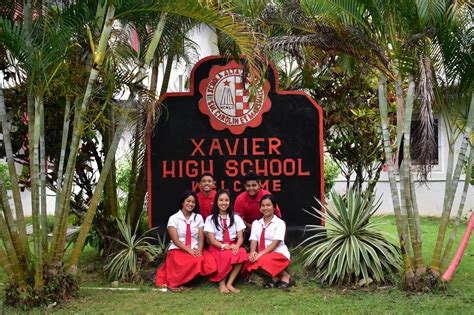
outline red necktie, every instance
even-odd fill
[[[191,247],[191,230],[190,223],[187,223],[186,229],[185,244],[187,246]]]
[[[265,248],[265,231],[271,223],[271,221],[267,226],[262,228],[261,236],[260,237],[259,248],[259,252],[263,251]]]
[[[223,237],[223,241],[225,244],[229,244],[231,243],[229,231],[227,225],[226,219],[222,218],[223,222],[223,233],[224,233]]]

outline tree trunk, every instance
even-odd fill
[[[82,250],[87,236],[91,227],[94,216],[103,191],[104,185],[114,159],[116,151],[126,124],[130,107],[129,100],[127,102],[119,120],[119,126],[117,130],[104,163],[102,172],[101,173],[92,197],[90,203],[89,207],[84,218],[83,225],[82,223],[71,257],[71,259],[66,269],[68,271],[75,271],[75,270],[79,256]]]
[[[60,217],[55,224],[55,229],[57,232],[53,237],[51,256],[53,261],[59,261],[63,254],[63,248],[60,248],[65,238],[65,231],[64,227],[66,226],[69,207],[69,198],[72,187],[72,180],[80,141],[83,129],[86,110],[92,94],[92,90],[98,76],[100,68],[103,62],[108,41],[111,33],[115,8],[113,4],[109,4],[105,21],[98,47],[95,53],[93,64],[82,103],[78,110],[75,111],[78,116],[77,129],[75,125],[65,175],[64,184],[59,197],[60,205]]]
[[[23,253],[20,239],[16,224],[12,214],[12,211],[9,202],[7,192],[5,187],[3,178],[0,173],[0,207],[2,208],[5,219],[6,224],[8,227],[9,234],[11,238],[13,246],[18,257],[20,263],[23,270],[26,271],[28,268],[26,261],[26,258]]]
[[[7,257],[11,263],[11,268],[13,272],[14,278],[17,281],[20,288],[24,289],[27,287],[26,278],[24,272],[21,268],[21,265],[18,258],[8,227],[2,214],[0,214],[0,232],[6,252]]]
[[[457,162],[449,189],[447,191],[446,203],[443,209],[437,240],[434,251],[431,266],[433,272],[438,273],[440,272],[441,262],[441,257],[444,240],[448,224],[454,198],[464,163],[467,147],[470,142],[471,131],[474,123],[474,91],[471,95],[471,103],[469,109],[468,117],[463,138],[459,152]]]
[[[404,271],[406,275],[414,273],[408,255],[405,231],[405,223],[401,211],[399,194],[394,173],[394,167],[392,155],[392,151],[388,126],[387,94],[385,85],[386,83],[386,79],[384,75],[380,74],[378,85],[378,90],[379,106],[381,118],[382,133],[385,153],[386,157],[386,162],[388,166],[388,174],[393,205],[396,219],[396,223],[404,265]]]
[[[44,110],[44,105],[42,101],[40,104],[40,126],[39,151],[40,179],[40,206],[41,224],[42,250],[45,257],[47,256],[48,250],[48,228],[47,209],[46,186],[46,176],[47,166],[45,146],[45,133]]]
[[[144,161],[141,166],[139,172],[138,176],[136,179],[136,183],[134,193],[132,196],[131,194],[128,205],[129,207],[128,218],[130,226],[136,226],[138,222],[143,211],[144,200],[147,191],[146,178],[147,180],[146,167],[146,161]]]
[[[35,96],[35,103],[34,105],[35,109],[33,138],[32,145],[29,149],[33,151],[33,158],[30,162],[31,178],[32,202],[32,212],[33,234],[34,252],[35,258],[34,262],[35,278],[35,282],[34,286],[36,291],[41,291],[44,283],[43,274],[43,256],[42,239],[40,217],[40,206],[39,193],[40,189],[39,172],[39,146],[41,123],[41,115],[40,111],[42,107],[41,104],[43,100],[42,96]]]
[[[66,104],[65,106],[64,117],[62,135],[60,156],[59,160],[58,173],[56,188],[55,216],[55,218],[59,217],[60,202],[58,198],[60,194],[62,189],[63,179],[64,163],[66,154],[67,143],[69,131],[70,119],[70,109],[71,101],[70,97],[66,97]]]
[[[116,173],[116,165],[114,157],[110,171],[105,184],[104,197],[104,209],[106,216],[116,217],[118,212],[117,200]],[[105,129],[103,133],[103,141],[104,155],[107,156],[115,131],[115,119],[113,111],[110,104],[108,104],[106,110],[107,119],[110,123]]]
[[[15,209],[16,219],[21,247],[19,255],[27,259],[29,255],[28,238],[26,232],[26,227],[21,197],[14,159],[14,155],[11,142],[10,132],[10,128],[8,124],[4,99],[3,89],[0,82],[0,119],[2,126],[3,141],[5,150],[7,164],[8,164],[10,178],[11,182],[13,197]],[[26,261],[22,262],[26,264]]]
[[[76,158],[71,156],[73,154],[77,156],[77,148],[74,153],[70,150],[64,176],[62,176],[61,186],[56,193],[56,200],[57,214],[55,217],[55,222],[53,230],[53,239],[51,243],[50,260],[52,262],[60,262],[60,240],[63,236],[61,234],[67,221],[67,216],[69,212],[69,207],[70,193],[69,181],[73,175],[74,169],[71,170],[70,163],[71,165],[71,160]],[[80,137],[79,128],[79,124],[81,117],[81,106],[76,103],[75,109],[72,133],[72,138],[70,148],[74,145],[80,141],[75,138]],[[74,168],[75,166],[75,159],[74,161]],[[64,141],[64,134],[63,139]]]
[[[13,266],[9,259],[3,250],[4,249],[0,249],[0,265],[7,277],[10,282],[17,281],[15,274],[13,270]],[[25,289],[26,287],[26,283],[20,288]]]
[[[406,101],[405,106],[405,122],[403,148],[403,166],[401,174],[403,183],[404,190],[402,193],[402,198],[404,198],[407,212],[408,225],[413,251],[415,262],[415,266],[417,274],[425,271],[422,254],[422,244],[415,220],[413,201],[412,197],[416,193],[412,191],[411,176],[411,158],[410,153],[411,131],[411,126],[414,98],[415,84],[413,76],[410,75]]]
[[[154,99],[156,99],[157,92],[158,76],[158,62],[155,62],[152,66],[152,70],[150,80],[150,90]]]
[[[453,245],[456,237],[458,228],[461,222],[461,218],[465,207],[465,202],[469,188],[470,184],[469,177],[472,173],[472,169],[474,158],[474,145],[471,145],[470,149],[470,153],[466,170],[466,176],[463,188],[463,193],[461,197],[460,203],[453,226],[449,239],[444,251],[441,263],[441,267],[445,266],[450,254]]]
[[[145,68],[150,66],[159,43],[166,23],[166,18],[167,14],[166,12],[162,12],[160,16],[160,20],[149,44],[149,46],[145,54],[144,63]]]
[[[131,176],[129,184],[129,190],[127,202],[127,216],[130,226],[135,227],[140,217],[143,210],[143,205],[147,189],[146,180],[146,159],[143,159],[142,163],[139,162],[138,153],[143,150],[139,150],[144,143],[143,138],[139,136],[141,129],[137,129],[147,126],[140,123],[137,127],[134,139],[134,152],[132,158],[132,165]],[[166,23],[166,14],[162,13],[160,17],[160,21],[154,33],[152,40],[148,48],[143,66],[140,68],[144,75],[145,67],[149,67],[159,42]],[[172,57],[167,64],[166,69],[170,68],[168,72],[165,71],[162,85],[160,93],[160,97],[163,94],[163,88],[166,92],[169,82],[169,78],[171,73]],[[155,96],[156,92],[156,80],[151,80],[150,90]],[[152,78],[157,77],[158,71],[157,65],[152,67]],[[147,111],[147,114],[153,108],[153,104],[146,104],[150,105]]]
[[[138,154],[141,154],[143,145],[141,136],[144,125],[141,120],[137,122],[135,127],[135,131],[133,139],[133,148],[131,160],[131,172],[129,181],[128,186],[129,189],[127,199],[127,215],[128,223],[130,224],[135,216],[135,212],[137,212],[137,198],[136,187],[138,187],[138,183],[137,180],[145,159],[140,159]]]
[[[160,97],[162,97],[166,92],[168,88],[169,84],[170,76],[172,68],[173,60],[173,54],[169,54],[167,58],[167,60],[163,78],[163,82],[160,91]]]

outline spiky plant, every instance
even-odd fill
[[[141,237],[137,233],[138,223],[133,233],[131,226],[122,220],[117,219],[117,224],[121,234],[121,238],[112,238],[120,248],[118,252],[111,254],[107,263],[104,268],[108,275],[109,279],[118,280],[124,282],[130,281],[135,282],[140,281],[140,272],[147,264],[152,262],[160,256],[164,254],[163,247],[152,244],[148,242],[154,238],[145,235],[149,234],[146,231]]]
[[[318,278],[325,284],[353,284],[364,278],[366,284],[370,283],[372,278],[376,283],[386,282],[386,275],[391,272],[401,270],[401,258],[396,244],[390,234],[380,229],[383,217],[372,217],[380,206],[380,199],[376,201],[372,195],[349,189],[344,197],[333,190],[330,196],[334,203],[334,208],[321,204],[318,199],[317,201],[325,211],[318,210],[315,206],[311,211],[304,210],[319,220],[325,221],[325,226],[319,225],[306,225],[306,232],[313,233],[300,244],[303,248],[304,267],[315,271]]]

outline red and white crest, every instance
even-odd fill
[[[242,134],[247,127],[256,127],[260,125],[262,121],[262,114],[270,110],[271,104],[268,94],[270,87],[269,81],[265,80],[264,86],[257,89],[254,96],[251,99],[248,79],[243,80],[243,65],[231,60],[226,66],[213,66],[207,79],[201,81],[199,88],[202,97],[199,102],[199,108],[202,113],[209,116],[211,126],[217,130],[222,130],[226,128],[233,134]]]

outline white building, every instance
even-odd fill
[[[439,163],[433,169],[431,173],[427,184],[416,184],[418,207],[421,215],[430,216],[440,216],[442,211],[445,185],[446,170],[448,155],[448,142],[446,136],[442,119],[439,119],[438,133],[439,137],[438,141],[439,147]],[[213,30],[206,26],[200,28],[192,32],[190,36],[199,46],[197,50],[200,58],[218,54],[218,50],[216,44],[217,39]],[[185,92],[186,82],[189,78],[193,65],[178,64],[173,66],[168,92]],[[380,209],[380,213],[393,213],[393,209],[387,174],[383,172],[376,187],[376,194],[382,197],[382,205]],[[118,161],[120,160],[128,150],[131,137],[130,133],[123,135],[123,141],[116,155]],[[464,183],[465,175],[463,174],[459,183],[453,207],[453,216],[457,210]],[[31,215],[31,204],[29,191],[24,191],[22,195],[24,210],[26,216]],[[474,194],[470,192],[466,201],[465,213],[474,208]],[[48,213],[54,213],[54,197],[52,192],[48,190]],[[337,191],[343,192],[346,186],[345,179],[341,177],[337,180],[335,187]],[[160,73],[164,73],[164,65],[161,65]],[[161,84],[161,78],[159,78],[158,91]],[[459,142],[456,147],[456,155],[459,148]]]

